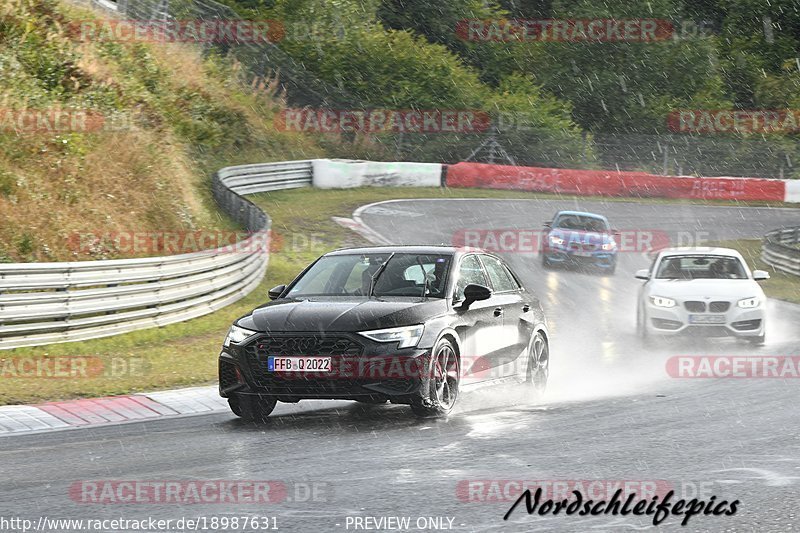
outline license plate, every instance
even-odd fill
[[[301,357],[279,356],[270,356],[268,359],[268,372],[331,372],[331,357]]]
[[[590,257],[593,255],[592,252],[582,251],[573,251],[572,254],[573,255],[577,257]]]
[[[724,315],[689,315],[689,324],[724,324],[726,320]]]

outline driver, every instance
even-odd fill
[[[668,260],[666,265],[662,273],[662,276],[668,279],[676,279],[682,277],[682,270],[679,264],[678,260]]]

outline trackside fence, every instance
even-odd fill
[[[215,311],[240,299],[257,287],[264,275],[268,260],[269,216],[241,195],[252,193],[307,186],[311,184],[311,161],[294,161],[223,168],[214,175],[212,183],[214,197],[222,209],[249,232],[249,238],[231,246],[179,255],[136,259],[48,263],[18,263],[0,264],[0,349],[32,346],[102,337],[183,321]]]
[[[800,227],[790,227],[771,231],[764,236],[762,243],[762,260],[775,268],[784,272],[800,276]]]

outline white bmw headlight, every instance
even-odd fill
[[[422,336],[424,329],[424,325],[411,326],[358,332],[359,334],[374,341],[383,343],[394,342],[398,342],[398,348],[406,348],[416,346]]]
[[[607,251],[613,250],[617,248],[616,242],[612,240],[612,241],[607,242],[602,244],[602,250]]]
[[[738,301],[738,307],[746,309],[758,307],[760,301],[758,297],[752,297],[744,299]]]
[[[236,326],[237,325],[232,325],[228,332],[228,333],[223,344],[226,347],[230,346],[231,343],[239,344],[257,333],[257,332]]]
[[[657,296],[650,296],[650,300],[654,306],[658,307],[669,308],[675,307],[676,303],[675,300],[669,298]]]
[[[563,238],[557,236],[551,235],[549,237],[549,241],[551,245],[563,245],[565,241],[564,240]]]

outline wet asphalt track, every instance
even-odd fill
[[[506,523],[501,518],[511,503],[466,503],[459,500],[455,488],[464,480],[656,480],[691,498],[694,491],[741,502],[734,517],[695,516],[684,529],[671,516],[658,529],[692,531],[799,531],[797,505],[800,498],[800,379],[681,380],[668,378],[663,366],[667,356],[679,354],[800,354],[799,308],[771,301],[767,345],[756,348],[730,341],[681,341],[645,351],[634,337],[635,270],[649,263],[640,253],[622,254],[616,276],[606,277],[573,271],[543,271],[536,256],[513,253],[504,255],[532,290],[539,294],[551,320],[553,368],[545,403],[533,404],[516,389],[489,389],[463,397],[458,412],[445,421],[418,421],[402,406],[363,407],[347,402],[309,402],[279,406],[268,425],[254,426],[220,414],[0,439],[0,517],[103,518],[170,518],[229,515],[276,516],[280,531],[346,531],[346,516],[403,516],[418,517],[451,517],[456,531],[624,531],[649,527],[649,517],[529,517],[520,510]],[[557,201],[439,200],[384,203],[362,212],[363,222],[396,243],[449,243],[454,232],[464,228],[504,228],[537,229],[559,208],[581,208],[607,213],[616,228],[709,232],[712,239],[761,236],[768,229],[800,222],[800,210],[726,208],[682,205]],[[79,504],[70,500],[68,487],[76,480],[159,480],[250,479],[319,484],[319,502],[289,501],[265,505]]]

